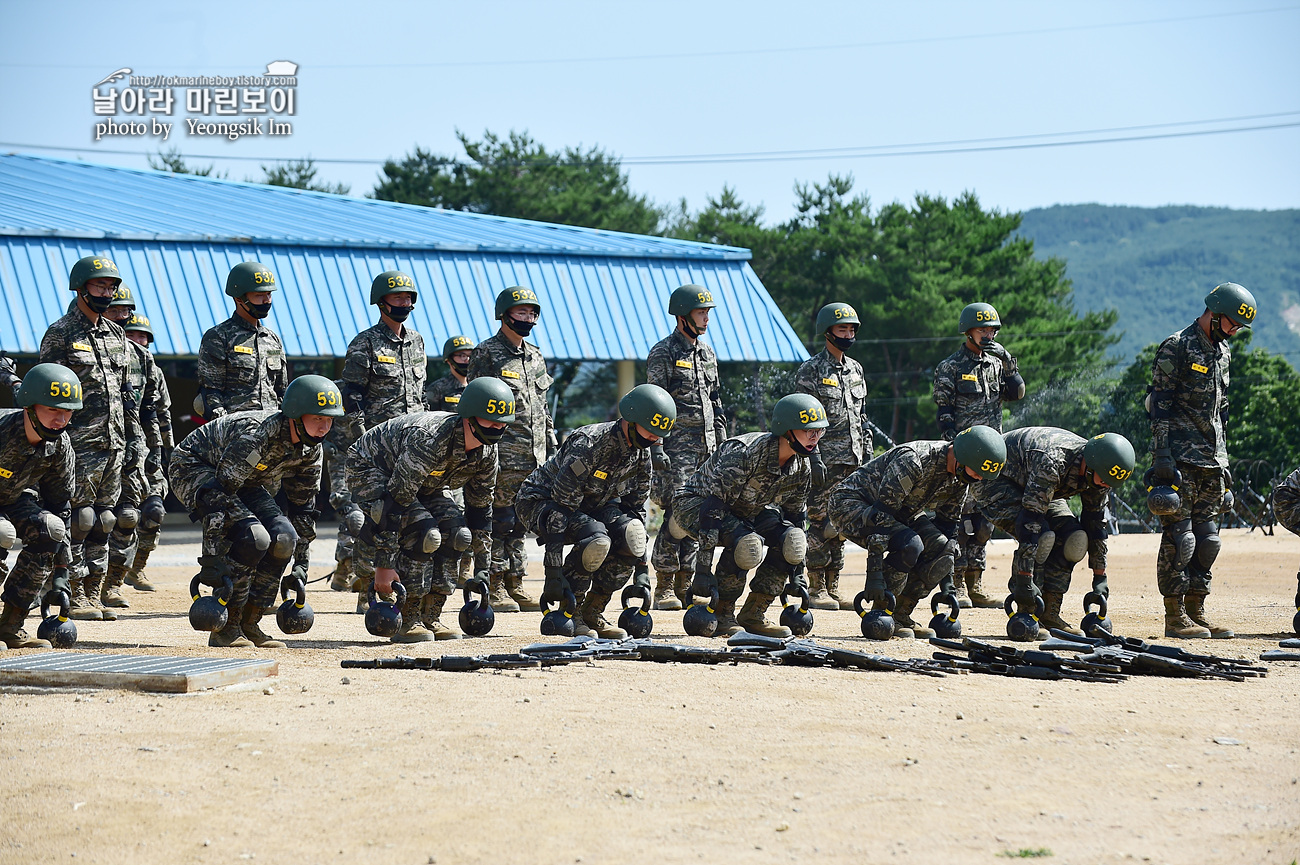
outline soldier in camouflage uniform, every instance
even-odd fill
[[[77,469],[70,528],[72,561],[72,617],[80,619],[103,619],[105,610],[99,598],[108,568],[108,539],[120,516],[132,523],[139,515],[133,508],[115,511],[119,504],[126,435],[124,391],[128,386],[128,348],[123,329],[103,316],[121,279],[115,264],[105,256],[88,256],[75,263],[70,274],[70,290],[77,292],[76,308],[49,326],[41,343],[40,361],[67,366],[81,381],[83,406],[67,429],[76,455]]]
[[[676,402],[677,420],[673,435],[651,449],[653,473],[651,498],[664,514],[650,560],[656,572],[655,609],[680,610],[695,567],[697,541],[681,532],[670,531],[672,497],[727,436],[720,395],[716,353],[699,339],[709,326],[710,310],[717,306],[711,293],[702,286],[690,284],[678,287],[671,293],[667,310],[677,321],[675,331],[652,347],[647,360],[647,381],[667,391]]]
[[[613,594],[621,589],[630,575],[636,585],[649,588],[649,567],[647,562],[646,503],[652,478],[648,450],[672,432],[677,412],[673,398],[658,385],[644,384],[630,390],[619,402],[620,420],[575,429],[553,456],[529,475],[520,488],[516,503],[518,519],[538,534],[545,547],[543,605],[563,602],[566,592],[573,592],[580,613],[574,620],[575,634],[620,639],[628,636],[624,630],[608,622],[602,614]],[[567,559],[562,551],[566,543],[573,546]]]
[[[997,480],[977,484],[974,491],[980,511],[998,528],[1013,535],[1019,544],[1012,561],[1012,577],[1009,584],[1019,612],[1034,614],[1040,595],[1046,608],[1040,619],[1045,626],[1081,635],[1081,631],[1061,619],[1061,608],[1075,565],[1086,557],[1093,574],[1092,589],[1108,597],[1106,577],[1107,540],[1106,509],[1110,486],[1130,478],[1136,461],[1132,446],[1123,436],[1107,432],[1086,440],[1066,430],[1053,427],[1024,427],[1005,434],[1007,461]],[[1083,510],[1078,518],[1072,514],[1068,499],[1078,494]]]
[[[444,342],[442,357],[449,368],[447,375],[427,381],[423,398],[431,410],[452,412],[456,411],[462,394],[466,387],[470,356],[476,344],[472,338],[462,335],[454,335]],[[456,586],[463,587],[472,570],[480,572],[482,579],[487,579],[489,554],[472,553],[467,550],[462,557]],[[452,496],[459,506],[464,506],[462,490],[453,490]],[[475,567],[475,559],[479,560]]]
[[[807,586],[803,571],[806,548],[806,507],[811,481],[810,457],[828,424],[825,410],[815,398],[805,394],[792,394],[779,399],[773,410],[770,431],[745,434],[726,440],[673,498],[674,519],[680,528],[700,541],[690,596],[709,598],[716,591],[719,597],[717,634],[730,635],[742,629],[770,636],[790,636],[790,630],[767,620],[766,610],[788,582]],[[745,573],[757,567],[744,608],[737,614],[734,607],[744,589]],[[714,573],[713,550],[720,545],[724,548]],[[769,548],[766,557],[761,557],[764,544]]]
[[[1152,438],[1152,474],[1156,479],[1178,485],[1181,504],[1176,512],[1160,516],[1163,532],[1157,562],[1157,582],[1165,604],[1165,636],[1191,638],[1232,638],[1233,630],[1208,621],[1204,604],[1211,587],[1211,569],[1222,545],[1216,528],[1229,467],[1226,446],[1230,352],[1226,340],[1243,327],[1251,327],[1256,313],[1256,301],[1248,290],[1234,283],[1223,283],[1205,297],[1206,310],[1191,325],[1161,342],[1153,362],[1149,407]]]
[[[502,322],[498,333],[480,343],[471,353],[468,380],[489,376],[501,378],[515,394],[515,416],[498,447],[499,469],[494,499],[493,545],[490,562],[490,604],[498,613],[539,610],[537,601],[522,588],[526,564],[524,545],[525,525],[516,517],[515,500],[520,484],[556,450],[556,439],[546,397],[553,379],[538,348],[525,341],[541,314],[541,302],[530,288],[515,285],[498,293],[495,305],[496,318]]]
[[[210,421],[230,412],[277,409],[288,382],[288,368],[282,343],[278,335],[260,323],[270,314],[273,292],[277,290],[275,276],[269,269],[257,262],[243,262],[230,270],[224,292],[234,299],[235,310],[232,317],[205,332],[201,341],[197,370],[199,392],[194,405],[200,416]]]
[[[997,311],[988,303],[971,303],[963,309],[959,319],[959,331],[967,338],[958,350],[937,365],[934,374],[933,394],[940,433],[945,440],[952,441],[959,432],[976,424],[990,427],[1000,432],[1002,428],[1002,403],[1021,400],[1025,393],[1025,383],[1018,371],[1018,361],[995,338],[1002,324]],[[1003,604],[983,591],[982,575],[986,565],[986,547],[994,526],[975,506],[973,497],[967,497],[967,509],[958,526],[959,551],[955,567],[956,593],[961,607],[1000,608]]]
[[[151,395],[141,410],[148,453],[145,463],[145,472],[148,483],[148,493],[142,505],[136,547],[124,579],[125,584],[139,591],[150,592],[157,590],[144,574],[150,554],[156,547],[165,514],[164,500],[169,489],[166,475],[174,443],[169,390],[161,366],[155,361],[150,368],[150,381],[146,391]],[[127,338],[147,353],[154,337],[148,318],[135,312],[123,327]]]
[[[209,647],[257,646],[261,648],[283,647],[285,643],[270,638],[258,625],[265,610],[274,604],[285,568],[293,560],[292,578],[306,582],[310,543],[315,537],[315,499],[320,483],[322,452],[320,446],[334,418],[343,415],[342,394],[332,381],[318,375],[304,375],[289,383],[281,410],[234,412],[199,427],[176,446],[169,473],[173,494],[204,523],[199,580],[206,585],[219,586],[228,575],[235,585],[229,601],[227,626],[209,636]]]
[[[22,627],[25,619],[47,577],[52,577],[53,588],[71,592],[66,569],[71,562],[70,537],[70,503],[75,487],[75,458],[73,445],[64,431],[74,412],[82,407],[80,380],[71,370],[57,364],[39,364],[27,373],[14,398],[21,408],[0,410],[0,568],[16,538],[24,543],[13,570],[5,577],[0,614],[0,643],[9,648],[50,648],[50,642],[29,637]],[[0,368],[8,381],[15,373]]]
[[[1274,486],[1272,498],[1274,512],[1279,523],[1288,530],[1300,536],[1300,468],[1290,474],[1284,481]],[[1295,602],[1298,614],[1300,614],[1300,573],[1297,573],[1297,591]],[[1300,634],[1300,626],[1296,631]]]
[[[812,395],[826,408],[830,425],[812,458],[812,488],[808,503],[809,523],[807,562],[812,607],[818,609],[853,609],[852,599],[839,593],[839,576],[844,564],[844,537],[828,517],[827,506],[832,488],[873,456],[871,428],[864,407],[867,391],[862,365],[844,353],[854,344],[860,320],[853,308],[846,303],[830,303],[818,312],[815,329],[826,340],[824,349],[799,367],[796,379],[795,390]]]
[[[460,631],[439,621],[447,597],[453,593],[462,554],[471,549],[486,552],[491,544],[492,500],[497,472],[496,444],[513,415],[514,397],[509,388],[497,379],[486,378],[470,383],[454,413],[435,411],[401,415],[367,430],[348,453],[347,480],[366,518],[357,543],[357,573],[368,585],[372,579],[377,592],[388,592],[398,576],[406,591],[401,630],[390,639],[397,643],[460,638]],[[454,490],[463,490],[465,507],[458,505],[449,494]]]
[[[896,636],[928,639],[935,634],[910,618],[916,604],[936,586],[944,583],[944,591],[952,591],[957,527],[972,482],[996,479],[1006,461],[1006,446],[1000,434],[988,426],[976,425],[958,434],[953,441],[913,441],[893,448],[867,462],[830,492],[829,514],[841,533],[869,551],[865,589],[869,602],[887,606],[886,590],[896,597],[893,615]],[[933,519],[926,515],[927,508],[934,511]]]

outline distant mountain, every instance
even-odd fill
[[[1037,257],[1056,256],[1067,260],[1067,275],[1073,282],[1076,308],[1083,310],[1114,308],[1120,311],[1116,330],[1124,334],[1115,351],[1123,358],[1132,358],[1142,347],[1184,327],[1203,310],[1203,296],[1219,282],[1236,281],[1251,290],[1260,306],[1252,344],[1287,355],[1292,364],[1300,367],[1300,210],[1261,211],[1185,206],[1150,208],[1082,204],[1026,210],[1019,234],[1033,240]]]

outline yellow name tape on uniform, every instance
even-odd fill
[[[13,473],[11,470],[0,468],[0,478],[8,479],[13,477]]]
[[[254,467],[259,471],[264,471],[268,469],[268,465],[260,462]]]
[[[827,386],[838,387],[839,385],[837,378],[833,377],[824,377],[821,381],[822,384]]]
[[[255,350],[251,347],[240,345],[236,345],[233,349],[235,353],[246,354],[254,354]]]
[[[972,381],[978,381],[977,375],[973,374],[963,374],[962,377],[963,380]]]
[[[601,470],[597,470],[593,472],[594,477],[603,480],[607,479],[608,475],[605,471]]]
[[[77,350],[88,351],[92,351],[93,347],[89,344],[74,342],[71,345],[72,349]]]
[[[1208,373],[1208,367],[1194,362],[1191,364],[1191,368],[1195,371],[1199,373]]]
[[[675,362],[676,366],[680,368],[689,369],[693,368],[692,362],[685,360],[680,360],[680,359]]]
[[[501,372],[501,376],[507,378],[511,378],[518,379],[521,377],[520,374],[510,370],[502,369]]]
[[[440,477],[445,474],[445,470],[435,470],[430,471],[429,475],[435,477]]]
[[[444,402],[449,403],[459,403],[461,399],[460,396],[444,396]]]
[[[395,363],[397,359],[393,356],[381,355],[376,355],[377,361],[381,363]]]

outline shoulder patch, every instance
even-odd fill
[[[234,345],[233,352],[241,354],[254,354],[255,352],[254,348],[243,345]]]
[[[246,456],[246,461],[250,466],[257,467],[261,464],[261,456],[260,452],[255,451]]]
[[[899,483],[903,490],[904,494],[909,494],[915,484],[909,476],[904,475],[900,479]]]
[[[580,476],[584,475],[586,472],[586,468],[583,462],[579,459],[575,459],[571,464],[571,469],[574,474]]]
[[[1161,358],[1157,364],[1162,371],[1166,374],[1172,374],[1175,370],[1174,364],[1168,358]]]

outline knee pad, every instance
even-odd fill
[[[1212,566],[1221,549],[1221,540],[1214,522],[1207,521],[1195,524],[1192,529],[1195,540],[1194,558],[1196,563],[1202,568],[1208,571]]]
[[[291,521],[286,516],[278,516],[266,523],[266,529],[270,542],[266,555],[279,560],[288,561],[293,555],[299,539]]]
[[[1057,537],[1055,531],[1049,528],[1043,532],[1040,536],[1034,557],[1035,563],[1039,565],[1044,564],[1056,546]]]
[[[1175,552],[1173,567],[1175,571],[1182,571],[1191,561],[1197,546],[1197,539],[1192,530],[1191,519],[1184,519],[1165,527],[1163,531],[1164,536],[1172,545]]]
[[[515,506],[511,505],[495,509],[493,515],[492,534],[500,538],[511,536],[518,524]]]
[[[944,579],[952,574],[955,566],[955,558],[946,550],[938,556],[920,561],[913,573],[921,582],[926,594]]]
[[[676,540],[682,540],[688,537],[689,533],[678,523],[676,516],[669,511],[666,523],[668,532],[671,537]]]
[[[136,507],[124,505],[119,505],[115,512],[115,523],[117,528],[127,532],[134,529],[139,524],[140,512]]]
[[[924,550],[924,544],[919,535],[913,530],[904,528],[896,531],[890,536],[884,563],[887,568],[894,571],[904,573],[910,572],[916,565]]]
[[[96,514],[92,506],[87,505],[73,509],[71,517],[71,536],[73,541],[80,542],[84,540],[95,526]]]
[[[398,534],[399,545],[407,556],[418,561],[430,560],[441,546],[442,542],[442,535],[435,522],[431,517],[418,520],[402,528]]]
[[[34,520],[35,537],[29,547],[36,553],[55,553],[67,538],[67,530],[62,520],[53,513],[43,510]],[[0,548],[9,548],[0,541]],[[0,523],[8,522],[0,519]],[[0,526],[1,533],[4,526]]]
[[[1071,514],[1050,518],[1050,530],[1053,536],[1053,550],[1048,552],[1055,552],[1058,558],[1071,565],[1080,561],[1087,555],[1088,537],[1081,522]]]
[[[790,527],[785,532],[780,545],[781,554],[787,564],[795,565],[804,562],[807,551],[807,538],[803,529],[796,527]]]
[[[1066,561],[1076,563],[1083,560],[1087,556],[1089,540],[1086,532],[1081,527],[1069,532],[1061,546],[1062,554]]]
[[[231,546],[230,555],[237,562],[249,567],[255,567],[267,553],[271,545],[271,535],[263,525],[254,518],[250,517],[239,521],[231,530],[230,535]]]
[[[86,539],[95,543],[105,543],[117,522],[117,518],[113,511],[106,509],[96,512],[94,524]]]
[[[142,527],[149,529],[156,528],[161,525],[165,518],[166,512],[165,505],[162,497],[157,495],[149,495],[141,506],[140,519]]]
[[[756,567],[762,561],[763,547],[763,538],[755,532],[748,532],[737,539],[732,547],[732,555],[736,565],[741,571],[749,571]]]
[[[581,570],[587,575],[594,573],[604,562],[612,546],[611,539],[602,523],[589,519],[576,529],[577,538],[574,551]]]
[[[629,517],[621,520],[609,527],[614,542],[613,547],[620,554],[630,556],[637,559],[643,559],[647,546],[647,535],[644,524],[638,519]]]
[[[472,545],[473,538],[472,531],[465,525],[439,527],[447,538],[450,548],[458,553],[468,550]]]
[[[17,532],[12,522],[3,517],[0,517],[0,549],[8,550],[12,547],[17,539]]]

